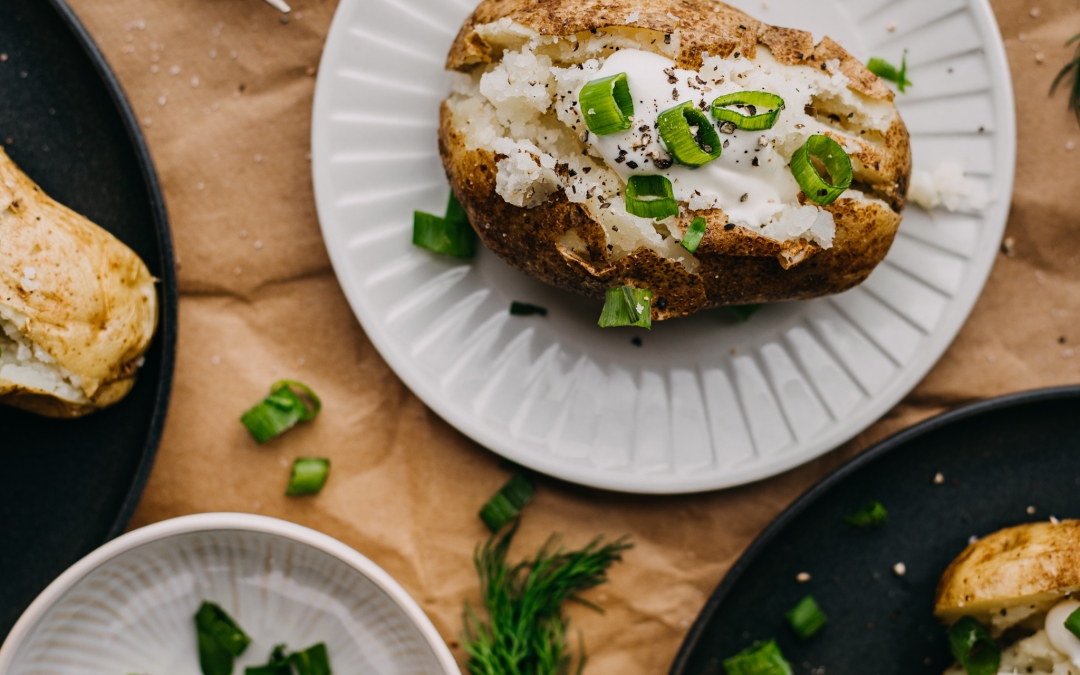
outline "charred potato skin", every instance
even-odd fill
[[[969,615],[987,624],[995,613],[1011,607],[1030,605],[1043,613],[1065,597],[1080,591],[1080,520],[1063,520],[1058,523],[1048,522],[1029,523],[1004,529],[982,538],[966,547],[944,572],[937,587],[935,602],[935,615],[945,623],[951,624],[963,616]]]
[[[601,299],[607,287],[626,283],[650,289],[666,302],[652,304],[653,320],[687,315],[708,307],[815,298],[845,291],[863,282],[888,253],[901,218],[911,166],[909,133],[898,116],[878,146],[864,143],[852,154],[860,187],[886,204],[841,198],[828,207],[837,225],[833,248],[825,250],[805,241],[780,243],[740,227],[729,228],[723,211],[695,212],[683,217],[680,228],[685,229],[694,216],[705,215],[708,230],[695,255],[701,263],[696,274],[644,247],[619,260],[608,261],[604,232],[581,205],[568,202],[560,190],[531,210],[507,204],[495,191],[496,164],[502,157],[484,149],[470,150],[456,129],[450,109],[442,104],[438,146],[449,181],[484,244],[511,265],[558,288]],[[852,89],[872,99],[892,101],[892,90],[829,37],[814,45],[811,33],[766,25],[726,5],[708,0],[624,0],[598,3],[587,0],[484,0],[463,25],[447,59],[447,68],[466,72],[501,55],[500,47],[488,44],[475,28],[507,18],[544,35],[574,35],[622,25],[628,12],[639,12],[634,28],[655,31],[660,36],[678,34],[678,67],[700,69],[704,53],[726,57],[738,53],[752,59],[759,45],[765,45],[782,64],[815,66],[836,58]],[[587,244],[588,257],[559,245],[559,238],[572,229]],[[796,264],[784,264],[785,252],[804,258]]]
[[[50,417],[76,418],[113,404],[127,395],[134,385],[139,365],[152,340],[158,321],[158,303],[155,280],[144,263],[131,249],[91,221],[49,197],[0,148],[0,303],[28,318],[21,333],[50,354],[62,366],[81,377],[85,403],[72,402],[0,378],[0,403]],[[18,277],[28,264],[36,268],[40,289],[32,291],[22,286]]]

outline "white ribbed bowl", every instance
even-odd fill
[[[979,296],[1001,242],[1012,190],[1016,138],[1013,94],[1003,44],[988,0],[727,0],[766,22],[812,30],[818,40],[828,33],[862,61],[877,55],[898,64],[906,48],[912,89],[896,101],[912,135],[915,167],[929,170],[954,161],[995,200],[981,213],[931,213],[910,205],[888,258],[861,287],[831,298],[769,306],[743,325],[722,309],[657,324],[651,329],[600,330],[596,325],[602,304],[547,287],[504,264],[484,248],[472,262],[448,259],[411,246],[412,211],[442,212],[449,192],[437,151],[438,106],[449,90],[443,65],[449,46],[476,0],[341,0],[325,49],[315,98],[312,140],[314,183],[323,234],[340,283],[364,329],[391,367],[428,406],[474,440],[521,464],[572,482],[631,492],[668,493],[709,490],[761,479],[809,461],[850,439],[890,409],[921,380],[953,340]],[[509,316],[512,299],[549,308],[547,318]]]
[[[193,615],[204,599],[217,602],[254,640],[237,662],[233,673],[243,673],[243,667],[264,663],[273,645],[285,642],[294,650],[325,641],[334,672],[391,675],[460,675],[451,653],[423,611],[386,572],[345,544],[313,530],[277,519],[245,514],[217,513],[176,518],[133,531],[92,552],[53,582],[24,613],[0,648],[0,675],[200,675]]]

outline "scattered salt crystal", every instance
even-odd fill
[[[1063,359],[1064,358],[1071,358],[1074,354],[1073,349],[1071,348],[1065,348],[1062,352]]]
[[[200,81],[198,77],[197,76],[193,76],[190,82],[192,87],[195,88],[199,87],[200,83]]]
[[[208,54],[210,59],[216,59],[218,55],[217,50],[215,49],[211,49]]]
[[[1028,506],[1026,510],[1027,515],[1031,515],[1035,514],[1036,510],[1037,509],[1033,506]]]
[[[219,365],[221,360],[219,356],[215,355],[211,357],[211,363],[214,365]]]
[[[978,540],[977,536],[973,535],[971,535],[968,540],[968,544],[970,545],[976,543]]]
[[[805,583],[811,580],[811,576],[808,572],[801,572],[797,574],[796,579],[799,583]]]
[[[245,230],[241,230],[239,233],[239,237],[242,239],[246,239],[249,233]]]
[[[938,472],[934,477],[934,481],[933,479],[934,484],[943,484],[944,482],[944,477],[942,473]]]
[[[1027,39],[1027,34],[1021,31],[1018,35],[1018,40],[1021,42],[1025,42]]]
[[[167,102],[167,98],[164,94],[158,98],[158,102],[159,106],[164,106]]]
[[[906,571],[906,566],[903,562],[899,562],[894,565],[893,570],[896,575],[901,577],[905,575],[907,570]]]
[[[234,51],[231,51],[229,55],[231,59],[235,59],[234,60],[238,57],[238,52]]]
[[[0,53],[0,62],[6,62],[8,59],[8,55],[5,53]]]
[[[1075,149],[1076,145],[1074,141],[1070,140],[1066,142],[1065,147],[1066,151],[1071,151]]]
[[[201,191],[205,189],[205,184],[206,183],[200,182],[196,184],[196,189]]]
[[[255,154],[254,159],[255,163],[261,163],[263,160],[263,156],[260,154]]]
[[[235,269],[234,267],[234,274],[238,276],[242,274],[242,270],[240,267],[236,267]]]
[[[626,18],[628,24],[632,24],[637,22],[640,18],[640,12],[635,11],[628,14]]]
[[[1035,59],[1036,63],[1040,64],[1044,62],[1045,58],[1045,55],[1041,52],[1037,52],[1035,55]]]
[[[254,244],[254,248],[257,250],[261,250],[263,247],[263,243],[260,241],[255,241]]]
[[[147,117],[143,119],[143,122],[144,126],[148,127],[152,125],[152,118],[148,117]]]
[[[180,67],[176,65],[175,65],[170,68],[169,73],[170,75],[174,76],[178,75],[181,71]]]
[[[1040,9],[1036,7],[1037,8],[1032,8],[1029,13],[1032,18],[1039,18],[1041,14],[1041,10]]]
[[[159,67],[156,65],[151,65],[150,70],[151,74],[155,74],[159,72]]]
[[[1060,524],[1060,520],[1056,517],[1052,515],[1051,515],[1049,519],[1052,524],[1056,525]]]
[[[897,28],[897,24],[895,23],[890,23],[888,26],[888,31],[891,32],[895,32]]]

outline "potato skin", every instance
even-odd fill
[[[781,243],[740,227],[725,229],[728,219],[720,210],[684,214],[680,227],[685,229],[694,216],[705,216],[708,230],[695,255],[701,264],[696,274],[644,247],[615,262],[608,259],[604,232],[581,205],[568,202],[560,189],[531,210],[511,205],[495,193],[497,155],[485,149],[468,150],[447,104],[442,105],[438,146],[449,181],[484,244],[512,266],[555,287],[602,299],[607,287],[626,283],[654,290],[653,321],[682,316],[710,307],[806,299],[842,292],[862,283],[887,254],[901,218],[911,167],[910,143],[906,128],[898,117],[879,146],[864,142],[852,156],[856,164],[856,179],[885,204],[842,198],[825,208],[835,216],[836,234],[831,250],[804,241]],[[737,52],[752,58],[759,44],[767,46],[781,63],[816,65],[836,58],[852,89],[872,99],[892,101],[892,90],[828,37],[815,46],[809,32],[768,26],[720,2],[702,0],[483,0],[461,29],[448,57],[447,68],[467,71],[500,56],[499,46],[487,44],[475,27],[508,18],[544,35],[571,35],[624,24],[627,12],[640,14],[633,27],[668,34],[678,31],[679,67],[700,69],[704,52],[725,57]],[[587,243],[588,256],[568,250],[559,244],[560,237],[572,229]]]
[[[1051,522],[1029,523],[1004,529],[982,538],[966,547],[945,571],[938,584],[935,602],[935,615],[948,625],[965,615],[970,615],[984,623],[990,623],[990,618],[1003,609],[1030,604],[1043,613],[1067,595],[1080,590],[1080,520],[1064,520],[1056,524]]]
[[[0,149],[0,304],[28,318],[19,332],[51,355],[59,364],[82,379],[82,390],[88,401],[82,405],[0,378],[0,402],[51,417],[78,417],[120,401],[133,387],[140,359],[148,348],[157,325],[158,313],[155,281],[143,261],[119,240],[81,215],[50,198]],[[27,267],[34,268],[37,289],[29,290],[21,280]]]

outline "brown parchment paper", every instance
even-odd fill
[[[262,0],[70,0],[118,74],[144,127],[165,189],[180,265],[180,345],[173,402],[158,459],[132,528],[183,514],[224,510],[262,513],[307,525],[341,539],[386,568],[420,603],[461,660],[459,636],[462,600],[479,598],[471,551],[486,535],[476,510],[508,478],[493,455],[450,427],[417,400],[379,357],[349,309],[328,262],[315,215],[309,163],[310,110],[318,60],[336,4],[333,0],[295,0],[287,23]],[[710,494],[678,497],[648,497],[611,494],[544,479],[524,521],[516,551],[529,553],[552,532],[562,532],[568,544],[581,545],[597,534],[631,535],[637,546],[612,573],[610,583],[589,595],[607,614],[571,609],[591,654],[588,674],[663,674],[707,596],[744,548],[786,505],[831,469],[881,438],[928,416],[977,399],[1019,390],[1080,381],[1080,148],[1080,127],[1066,109],[1065,97],[1047,98],[1051,79],[1070,54],[1063,43],[1080,29],[1080,0],[993,0],[1011,60],[1020,123],[1017,181],[1008,232],[1014,254],[999,256],[984,294],[957,340],[931,374],[895,410],[847,445],[806,466],[758,484]],[[256,446],[236,418],[264,396],[271,381],[286,376],[308,382],[326,402],[322,417],[265,447]],[[282,497],[292,458],[319,454],[332,459],[330,483],[318,498]]]

